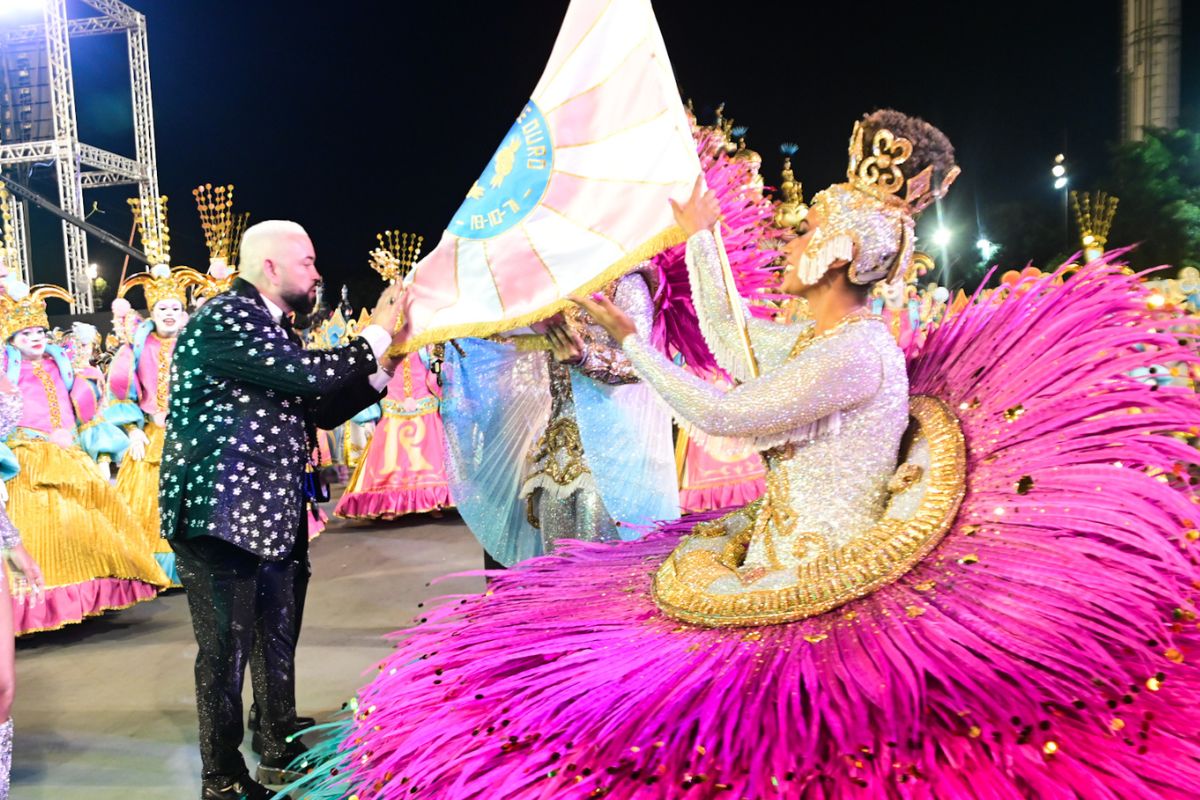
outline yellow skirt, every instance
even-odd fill
[[[24,544],[42,569],[47,590],[107,578],[139,581],[161,588],[170,583],[153,555],[158,539],[157,525],[152,532],[136,518],[113,486],[101,476],[94,462],[80,448],[64,448],[43,440],[29,440],[10,443],[20,465],[20,473],[7,484],[10,498],[6,509]]]
[[[164,429],[148,421],[144,430],[149,439],[145,457],[139,462],[126,455],[118,471],[116,485],[117,492],[126,502],[135,519],[149,532],[153,543],[151,552],[161,554],[172,553],[169,543],[160,534],[160,515],[158,498],[159,478],[165,434]]]

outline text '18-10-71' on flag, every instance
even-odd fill
[[[572,0],[538,86],[453,217],[437,246],[413,268],[404,297],[407,351],[450,338],[487,336],[528,325],[564,309],[571,294],[595,291],[683,237],[672,217],[668,198],[686,196],[700,172],[692,134],[650,0]]]

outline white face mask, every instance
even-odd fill
[[[17,332],[11,340],[13,345],[26,359],[33,360],[39,359],[44,356],[47,343],[46,329],[40,327],[30,327]]]
[[[158,335],[167,338],[174,338],[189,318],[179,301],[171,299],[159,301],[152,310],[151,317]]]
[[[880,294],[887,308],[895,310],[902,308],[906,305],[908,298],[908,285],[903,281],[894,281],[890,282],[880,282]]]

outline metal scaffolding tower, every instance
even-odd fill
[[[0,107],[0,170],[23,164],[52,162],[55,168],[61,212],[79,219],[85,216],[83,190],[136,183],[143,207],[157,207],[158,182],[145,16],[118,0],[81,0],[101,15],[69,19],[65,0],[44,0],[43,24],[0,27],[0,64],[5,82]],[[70,50],[71,37],[125,33],[129,59],[135,153],[132,159],[79,141]],[[64,219],[62,224],[68,286],[77,313],[91,313],[94,308],[85,231]],[[32,278],[24,200],[12,197],[12,220],[21,222],[16,249],[24,260],[9,267],[29,282]],[[147,237],[160,235],[163,220],[148,220]]]

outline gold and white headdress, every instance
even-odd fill
[[[185,309],[188,304],[188,290],[206,285],[205,276],[193,268],[181,266],[173,269],[161,262],[148,271],[135,274],[124,280],[118,290],[117,297],[124,297],[128,291],[136,287],[141,287],[145,295],[148,309],[152,310],[160,301],[170,299],[177,300]]]
[[[847,182],[831,186],[814,196],[811,207],[824,217],[797,268],[798,277],[806,284],[815,284],[833,263],[849,262],[848,276],[851,282],[862,285],[900,279],[908,273],[915,251],[915,218],[926,208],[944,195],[961,171],[956,165],[935,186],[933,165],[928,165],[915,176],[906,179],[901,167],[913,156],[913,142],[885,128],[877,129],[868,140],[862,121],[856,122],[850,140]]]
[[[19,331],[33,327],[50,328],[46,307],[45,299],[51,297],[74,303],[71,294],[64,288],[48,284],[41,284],[30,287],[21,281],[11,278],[3,282],[3,291],[0,291],[0,340],[7,342]]]
[[[214,185],[207,183],[196,187],[193,191],[210,259],[208,273],[202,276],[203,282],[195,291],[196,299],[209,299],[229,289],[236,274],[241,237],[248,224],[249,212],[237,213],[233,211],[234,185]]]

